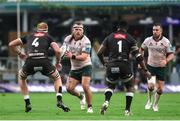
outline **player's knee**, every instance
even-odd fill
[[[127,92],[130,92],[134,93],[135,89],[133,86],[132,87],[128,87],[127,90]]]
[[[148,89],[149,91],[153,91],[154,89],[154,85],[148,85]]]
[[[84,90],[85,91],[89,90],[89,84],[83,84],[82,86]]]
[[[161,89],[157,89],[156,93],[157,91],[157,94],[161,95],[163,92],[163,90]]]
[[[149,87],[148,89],[151,93],[154,89],[154,87]]]
[[[50,75],[50,79],[51,77],[54,81],[60,78],[60,75],[58,71],[56,69],[54,73]]]
[[[67,92],[72,93],[74,89],[74,88],[70,86],[66,86],[66,88]]]
[[[27,78],[27,74],[26,73],[22,71],[22,68],[19,72],[19,79],[21,80],[25,80]]]

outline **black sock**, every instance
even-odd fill
[[[88,104],[88,108],[93,106],[92,105],[92,104]]]
[[[131,111],[130,110],[130,108],[132,100],[133,97],[131,96],[126,96],[126,106],[125,110]]]
[[[112,92],[110,91],[106,91],[105,94],[105,101],[108,101],[109,102],[112,95]]]
[[[57,96],[57,101],[62,101],[62,87],[60,85],[58,92],[59,94]]]
[[[26,99],[24,100],[26,105],[30,105],[30,99]]]
[[[57,101],[62,101],[62,96],[60,95],[57,96]]]
[[[60,85],[58,93],[62,93],[62,87]]]

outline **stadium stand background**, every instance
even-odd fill
[[[155,22],[161,22],[163,26],[164,30],[164,35],[172,41],[174,48],[180,44],[180,0],[2,0],[0,3],[0,84],[17,84],[17,58],[8,48],[8,42],[17,37],[17,4],[19,1],[20,9],[20,25],[21,35],[31,32],[35,29],[34,26],[40,21],[46,21],[49,25],[49,32],[59,43],[61,45],[65,36],[70,33],[70,27],[73,22],[77,20],[82,20],[85,24],[87,36],[91,39],[93,48],[92,53],[94,71],[93,76],[93,84],[98,85],[102,85],[104,82],[104,70],[101,64],[100,64],[96,55],[96,52],[100,44],[106,35],[115,30],[115,27],[118,21],[122,19],[128,21],[129,25],[129,31],[138,41],[140,45],[146,36],[150,36],[151,32],[152,24]],[[168,84],[179,84],[180,80],[176,72],[175,66],[175,62],[168,65],[168,74],[166,78]],[[36,84],[51,84],[51,81],[40,74],[38,74],[32,77],[29,77],[29,83]],[[53,56],[53,52],[51,51],[48,53]],[[146,79],[142,82],[145,83]],[[68,70],[67,68],[66,72],[67,74]],[[66,80],[66,74],[64,77]]]

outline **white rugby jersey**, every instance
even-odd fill
[[[167,65],[161,65],[160,61],[165,60],[166,60],[166,57],[168,53],[173,53],[173,49],[171,44],[169,40],[165,37],[163,35],[162,39],[156,42],[153,38],[153,36],[149,37],[147,37],[144,41],[141,46],[141,48],[146,49],[148,49],[148,57],[147,64],[154,67],[164,67]]]
[[[90,40],[84,35],[82,39],[77,41],[73,40],[75,39],[70,40],[72,37],[72,35],[67,36],[64,40],[64,44],[66,44],[67,45],[70,52],[72,52],[72,54],[78,56],[76,55],[80,55],[83,52],[90,54],[89,55],[86,60],[82,61],[77,60],[75,59],[71,59],[71,70],[77,70],[82,68],[88,65],[92,65],[91,58],[90,59],[91,45]]]

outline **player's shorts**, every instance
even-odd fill
[[[156,76],[157,81],[158,80],[165,81],[165,74],[166,68],[164,67],[153,67],[149,65],[147,65],[147,67],[149,71],[152,75]]]
[[[70,77],[75,79],[81,82],[82,78],[82,76],[86,76],[91,77],[92,71],[92,65],[87,65],[89,66],[86,66],[78,70],[71,70],[69,74]]]
[[[44,75],[48,76],[55,72],[56,69],[54,65],[52,65],[52,64],[48,58],[36,59],[34,59],[28,58],[22,68],[22,71],[28,75],[32,75],[39,71]]]
[[[123,62],[118,62],[108,63],[106,71],[106,81],[113,84],[114,82],[114,84],[120,82],[118,81],[127,82],[133,78],[133,76],[130,63],[125,61],[121,61]]]

